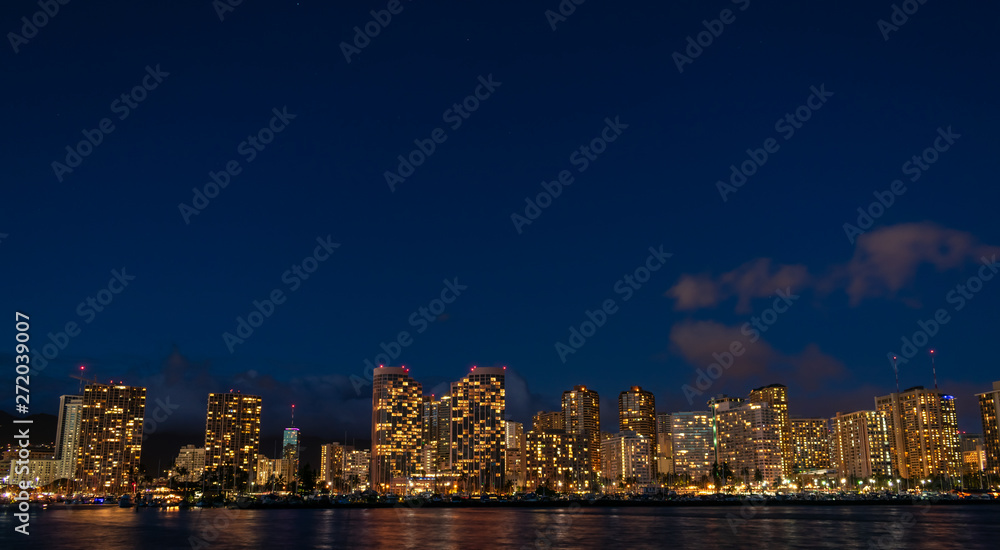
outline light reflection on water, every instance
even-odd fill
[[[141,510],[113,508],[45,511],[32,515],[30,537],[13,533],[14,519],[9,513],[0,516],[0,548],[93,549],[141,548],[434,548],[453,549],[484,548],[689,548],[693,549],[740,548],[814,548],[1000,549],[1000,506],[939,506],[766,507],[741,509],[737,507],[681,507],[540,509],[500,508],[284,510]]]

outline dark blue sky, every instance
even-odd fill
[[[993,350],[1000,283],[985,281],[960,310],[952,290],[979,272],[981,257],[997,253],[997,7],[976,2],[928,1],[885,39],[877,21],[892,17],[892,2],[808,3],[802,5],[754,0],[580,5],[552,30],[545,10],[558,10],[559,2],[401,2],[402,8],[348,64],[341,48],[388,3],[244,2],[220,19],[210,2],[69,2],[24,44],[8,34],[0,72],[5,82],[0,258],[3,266],[2,310],[29,313],[37,347],[73,321],[81,331],[31,380],[33,411],[55,413],[58,395],[76,390],[68,376],[81,363],[102,380],[120,380],[149,387],[150,408],[158,399],[179,405],[155,431],[193,434],[194,444],[204,419],[206,393],[233,389],[264,394],[266,432],[277,435],[293,401],[303,431],[323,438],[366,437],[370,430],[370,385],[357,393],[350,376],[363,377],[366,359],[375,359],[381,345],[407,330],[412,341],[392,364],[405,363],[428,392],[463,376],[471,365],[507,365],[510,417],[530,422],[530,413],[557,406],[561,392],[584,383],[601,392],[604,423],[616,422],[617,394],[633,384],[654,391],[660,411],[700,409],[714,392],[744,395],[753,387],[778,381],[789,385],[793,415],[829,415],[874,407],[874,396],[895,388],[886,354],[945,308],[949,319],[900,371],[903,387],[933,384],[927,349],[938,351],[938,385],[957,396],[962,428],[980,430],[973,394],[1000,378]],[[737,340],[748,351],[689,404],[682,387]],[[231,354],[223,337],[277,288],[286,300]],[[615,313],[563,363],[555,346],[588,319],[586,313],[613,299]],[[906,187],[860,239],[848,239],[844,227],[898,180]],[[520,234],[511,218],[565,170],[574,179]],[[240,171],[202,211],[185,219],[180,208],[231,162]],[[752,344],[740,326],[763,314],[785,288],[800,297]],[[772,138],[767,161],[724,201],[717,184]],[[71,173],[52,169],[105,118],[114,126]],[[629,297],[616,284],[648,261],[650,246],[673,254]],[[135,278],[94,316],[77,306],[107,287],[115,269]],[[282,277],[314,253],[318,236],[340,245],[305,281]],[[396,171],[418,140],[435,149],[393,192],[385,171]],[[36,2],[11,0],[0,9],[3,32],[20,33]],[[424,326],[411,315],[440,297],[447,279],[468,287]],[[722,32],[679,72],[674,55],[709,26]],[[268,127],[281,130],[253,155],[244,141]],[[479,91],[476,109],[456,124],[453,106]],[[616,138],[584,164],[581,148],[600,136]],[[926,170],[903,164],[937,144]],[[778,122],[792,112],[808,118],[797,130]],[[146,83],[127,113],[120,95]],[[275,108],[295,116],[272,122]]]

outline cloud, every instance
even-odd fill
[[[709,365],[715,363],[723,366],[734,343],[740,343],[744,351],[742,355],[732,358],[732,366],[726,368],[719,378],[745,382],[751,379],[768,383],[779,382],[788,385],[794,384],[807,390],[820,389],[825,383],[845,377],[848,370],[839,360],[822,352],[816,344],[809,344],[798,354],[785,354],[775,349],[763,338],[751,343],[749,337],[744,335],[739,327],[725,325],[711,321],[686,321],[673,326],[670,333],[670,340],[673,350],[678,353],[689,363],[707,372]],[[708,393],[716,393],[710,390],[704,390]],[[693,380],[698,375],[692,373]]]
[[[959,268],[967,262],[978,261],[981,256],[997,254],[1000,248],[980,244],[971,234],[941,227],[931,223],[911,223],[886,227],[861,236],[858,241],[854,256],[846,266],[848,284],[846,290],[852,305],[856,305],[866,298],[888,295],[894,297],[897,292],[912,282],[918,267],[923,264],[930,264],[940,271]]]
[[[941,271],[956,269],[983,256],[991,256],[1000,252],[1000,247],[982,245],[969,233],[946,228],[926,221],[883,227],[865,234],[858,239],[853,257],[845,263],[834,265],[819,273],[811,273],[805,265],[775,264],[771,258],[757,258],[714,278],[711,274],[683,275],[664,295],[675,299],[675,310],[688,311],[714,307],[731,298],[736,298],[736,312],[749,312],[752,299],[770,296],[778,289],[789,287],[794,291],[810,288],[822,296],[844,290],[853,307],[870,298],[898,298],[898,293],[911,284],[921,265],[930,265]],[[916,303],[911,298],[899,298],[910,305]]]
[[[801,265],[772,265],[772,260],[768,258],[758,258],[743,265],[714,279],[709,275],[683,275],[677,284],[667,291],[667,295],[677,299],[676,310],[691,310],[714,306],[723,301],[734,296],[738,298],[736,310],[740,312],[749,312],[751,299],[770,296],[779,288],[801,288],[811,283],[812,279],[806,267]]]

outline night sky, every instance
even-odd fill
[[[925,326],[933,333],[899,369],[900,387],[933,386],[929,349],[936,349],[938,386],[956,396],[962,429],[981,431],[974,395],[1000,379],[995,350],[1000,285],[989,265],[1000,249],[997,209],[998,5],[978,2],[907,2],[894,19],[892,2],[582,2],[539,2],[244,2],[229,10],[225,2],[69,2],[37,29],[21,29],[41,8],[31,0],[9,0],[0,7],[3,46],[3,184],[0,197],[1,310],[30,314],[34,349],[52,342],[53,359],[33,361],[31,412],[57,413],[58,395],[77,392],[74,371],[148,388],[147,415],[162,402],[171,412],[149,437],[176,435],[202,445],[207,393],[233,389],[264,395],[264,436],[277,438],[293,402],[302,433],[329,440],[370,436],[370,391],[365,366],[386,348],[436,395],[475,366],[507,366],[508,416],[527,423],[536,410],[557,408],[562,391],[583,383],[601,392],[603,429],[616,429],[618,393],[635,384],[654,392],[659,411],[701,410],[713,394],[745,395],[754,387],[777,382],[789,385],[792,415],[817,416],[874,408],[874,397],[896,388],[888,353],[907,353],[903,341]],[[733,347],[744,353],[698,388],[698,374]],[[12,364],[13,321],[1,357]]]

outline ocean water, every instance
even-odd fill
[[[0,517],[0,548],[92,549],[289,548],[430,548],[455,549],[506,548],[662,548],[719,549],[817,548],[1000,549],[1000,506],[918,505],[889,506],[790,506],[770,505],[733,507],[511,508],[435,508],[246,510],[208,509],[172,510],[106,508],[75,510],[47,510],[32,514],[29,537],[13,532],[16,523],[9,511]]]

